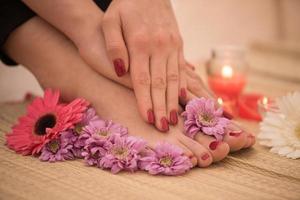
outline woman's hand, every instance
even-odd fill
[[[185,63],[183,53],[183,45],[171,4],[169,0],[114,0],[104,15],[102,23],[102,28],[105,38],[107,52],[114,66],[117,76],[123,76],[126,72],[130,71],[132,82],[138,105],[139,110],[144,120],[156,125],[158,129],[165,132],[169,130],[169,124],[177,124],[178,99],[179,95],[182,99],[187,99],[185,72]]]

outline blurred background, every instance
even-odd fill
[[[298,65],[300,58],[300,0],[242,0],[190,0],[186,1],[178,0],[172,0],[178,21],[185,44],[185,57],[192,63],[199,67],[198,64],[204,60],[208,59],[212,48],[222,45],[239,45],[244,46],[250,49],[263,50],[267,52],[276,52],[280,54],[287,54],[294,58],[289,60],[289,65]],[[41,88],[33,76],[23,66],[13,67],[7,67],[0,63],[0,102],[9,101],[21,100],[27,92],[32,92],[35,94],[41,94]],[[274,61],[273,69],[269,66],[255,65],[258,70],[270,70],[274,73],[287,73],[288,68],[282,69],[275,64],[279,62]],[[293,81],[300,82],[300,66],[292,68],[289,73],[293,76],[289,76]],[[261,59],[259,63],[264,63]]]

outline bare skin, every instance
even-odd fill
[[[212,143],[216,144],[215,138],[198,133],[195,141],[187,137],[182,133],[182,118],[179,119],[179,126],[171,127],[168,134],[162,134],[152,126],[143,122],[139,114],[135,97],[133,91],[96,73],[81,59],[75,46],[65,36],[50,25],[38,17],[34,17],[14,31],[8,39],[5,45],[5,49],[9,56],[25,66],[36,76],[41,85],[45,88],[49,87],[59,89],[64,99],[68,101],[79,96],[85,98],[91,102],[99,114],[105,118],[114,120],[128,127],[131,135],[139,136],[147,140],[151,146],[160,141],[165,140],[182,148],[186,155],[190,157],[193,164],[202,167],[207,167],[213,162],[219,161],[226,157],[230,150],[234,151],[252,146],[256,139],[248,133],[244,132],[237,137],[228,135],[226,136],[224,141],[218,143],[212,149]]]

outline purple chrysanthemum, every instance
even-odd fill
[[[184,173],[190,169],[192,168],[192,164],[189,158],[183,154],[183,151],[179,148],[171,144],[167,143],[163,142],[165,143],[159,143],[151,153],[150,151],[147,155],[140,159],[140,168],[147,171],[151,174],[156,175],[156,174],[171,175],[179,175]]]
[[[111,145],[112,145],[111,142],[103,140],[99,140],[93,136],[89,138],[84,142],[86,143],[81,154],[83,157],[86,163],[91,166],[98,166],[101,158],[103,157]]]
[[[146,146],[146,142],[144,140],[134,137],[130,136],[126,137],[121,137],[117,136],[116,138],[115,136],[114,142],[100,161],[99,166],[100,167],[104,169],[111,169],[112,174],[113,173],[117,173],[122,170],[130,171],[132,172],[137,170],[138,168],[138,163],[141,157],[140,153],[144,150]]]
[[[108,141],[112,141],[113,140],[115,136],[120,136],[122,137],[127,135],[128,133],[128,129],[119,124],[115,123],[114,123],[110,120],[97,120],[90,122],[83,130],[83,134],[80,136],[79,137],[80,140],[84,140],[89,138],[93,136],[96,139]]]
[[[94,108],[89,108],[84,114],[82,120],[78,123],[75,125],[74,132],[79,135],[81,134],[85,126],[87,126],[89,123],[100,119],[98,115],[97,116],[96,112]]]
[[[228,119],[223,117],[223,112],[222,108],[215,108],[215,101],[211,99],[207,99],[202,97],[203,98],[192,99],[186,106],[186,111],[182,114],[185,119],[184,124],[185,131],[188,136],[193,138],[197,132],[201,131],[205,134],[214,136],[218,140],[222,140],[225,133],[226,128],[229,123]]]
[[[73,130],[70,130],[63,132],[61,136],[61,140],[67,143],[72,144],[72,148],[70,150],[76,158],[82,158],[82,154],[83,148],[85,144],[86,143],[82,140],[79,140],[79,135]]]
[[[66,140],[64,140],[62,139],[64,134],[68,132],[64,132],[61,136],[48,142],[43,148],[39,157],[39,159],[43,161],[47,161],[51,162],[69,160],[74,159],[74,156],[72,152],[73,145],[71,144]]]

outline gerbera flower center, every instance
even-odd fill
[[[59,140],[55,139],[53,140],[48,143],[47,142],[47,146],[48,150],[52,152],[53,153],[57,153],[57,151],[58,151],[60,147],[60,143]]]
[[[35,124],[34,133],[40,136],[46,134],[46,129],[49,128],[53,128],[56,124],[56,116],[52,114],[46,114],[39,118]]]
[[[118,147],[114,148],[112,152],[117,158],[122,159],[126,158],[127,157],[129,153],[127,148],[123,147]]]
[[[199,113],[198,119],[200,123],[206,126],[213,125],[215,121],[214,119],[215,119],[213,115],[208,113],[201,113],[200,115]]]
[[[165,156],[161,158],[160,161],[159,161],[162,166],[167,167],[171,166],[173,162],[171,157],[169,156]]]

